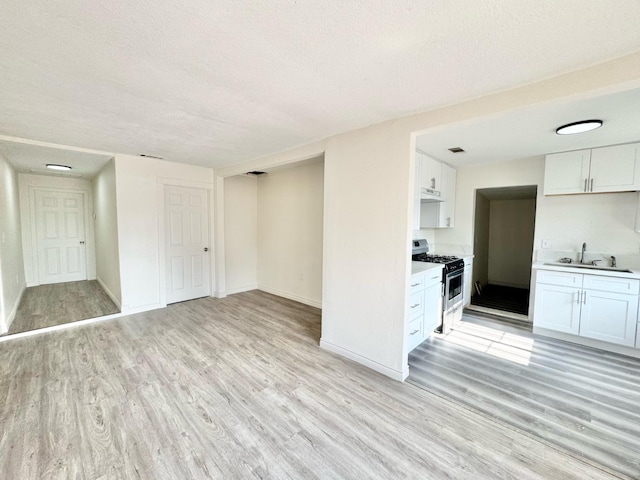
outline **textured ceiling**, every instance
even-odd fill
[[[0,12],[3,19],[0,40],[0,134],[114,152],[156,155],[174,161],[217,167],[279,151],[359,127],[542,79],[640,50],[640,2],[633,0],[602,1],[598,0],[520,0],[344,1],[154,0],[48,0],[3,0]]]

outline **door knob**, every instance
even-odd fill
[[[208,250],[208,247],[204,247],[204,251],[207,252],[208,252],[209,248]]]

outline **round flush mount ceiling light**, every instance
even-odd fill
[[[602,126],[603,122],[604,121],[595,119],[593,120],[588,120],[576,122],[564,125],[556,129],[556,134],[561,135],[565,135],[581,133],[587,132],[598,128]]]
[[[46,164],[46,167],[49,169],[61,171],[68,171],[72,169],[72,167],[66,165],[54,164]]]

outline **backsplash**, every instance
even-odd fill
[[[611,266],[611,255],[615,256],[618,268],[640,269],[640,254],[617,254],[614,252],[605,252],[607,253],[585,251],[584,263],[588,263],[594,260],[599,260],[599,266]],[[552,262],[557,262],[562,258],[566,257],[571,258],[573,262],[578,262],[581,252],[573,250],[564,250],[536,249],[534,253],[533,263]]]

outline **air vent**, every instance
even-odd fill
[[[465,150],[460,147],[451,147],[453,148],[449,148],[448,150],[453,153],[465,153]]]
[[[261,175],[266,174],[266,172],[260,171],[252,171],[245,173],[248,175],[252,175],[257,176]]]
[[[161,157],[152,155],[144,154],[138,154],[138,156],[144,157],[148,158],[157,159],[163,160],[165,158]]]

